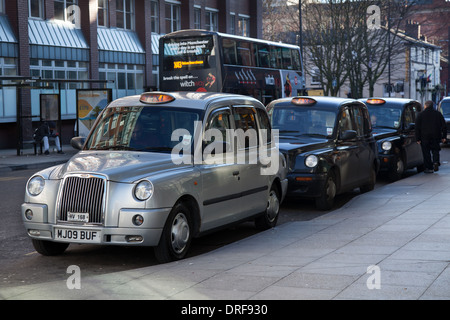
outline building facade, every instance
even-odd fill
[[[83,0],[0,0],[0,70],[1,74],[0,101],[0,148],[14,148],[22,141],[31,139],[33,130],[37,126],[41,116],[41,94],[58,94],[60,107],[60,126],[63,142],[67,143],[73,135],[77,110],[77,89],[111,89],[112,99],[140,93],[146,90],[158,89],[159,57],[159,37],[164,34],[182,29],[198,28],[257,38],[262,38],[262,3],[257,0]]]

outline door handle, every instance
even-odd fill
[[[234,171],[233,174],[233,176],[235,176],[239,175],[239,171]]]

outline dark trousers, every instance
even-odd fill
[[[423,139],[421,142],[421,147],[423,155],[425,169],[433,169],[433,163],[440,163],[440,139],[435,139],[431,138],[429,139]]]

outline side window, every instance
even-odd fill
[[[413,105],[409,105],[405,107],[404,116],[404,128],[406,128],[409,124],[414,123],[415,123],[415,113],[413,107]]]
[[[225,109],[221,109],[216,111],[211,114],[208,121],[205,127],[205,132],[211,129],[216,129],[220,131],[222,135],[223,142],[227,142],[227,134],[226,130],[231,129],[230,120],[231,111],[227,108]],[[215,136],[212,136],[210,140],[203,137],[206,146],[215,141]]]
[[[238,140],[238,144],[240,148],[249,148],[258,146],[258,139],[256,119],[256,112],[254,108],[248,107],[234,107],[234,119],[236,134]]]
[[[350,130],[354,130],[356,131],[353,124],[352,117],[350,110],[351,109],[347,107],[342,110],[341,117],[339,123],[339,132],[341,136],[345,131]]]
[[[356,128],[357,135],[360,137],[364,136],[366,134],[364,117],[363,110],[362,108],[356,106],[356,107],[353,108],[354,117]]]
[[[261,140],[261,145],[270,144],[272,140],[271,139],[271,134],[272,136],[271,129],[270,121],[267,114],[267,113],[260,109],[257,109],[257,111],[259,122],[260,134],[262,141]]]

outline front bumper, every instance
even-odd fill
[[[396,156],[391,154],[379,154],[379,158],[380,166],[379,171],[381,172],[385,172],[390,171],[395,168],[396,164]]]
[[[306,197],[311,198],[320,196],[324,188],[326,181],[327,175],[326,173],[316,174],[304,174],[292,173],[288,175],[288,196]]]
[[[165,222],[170,212],[171,208],[150,209],[120,209],[118,222],[116,226],[105,226],[101,225],[61,222],[49,222],[47,206],[42,204],[23,203],[21,209],[23,222],[29,236],[34,239],[69,243],[90,244],[113,245],[152,246],[157,246],[161,237]],[[133,217],[138,214],[144,218],[143,224],[137,227],[133,223]],[[30,220],[30,213],[26,211],[31,209],[33,213]]]

